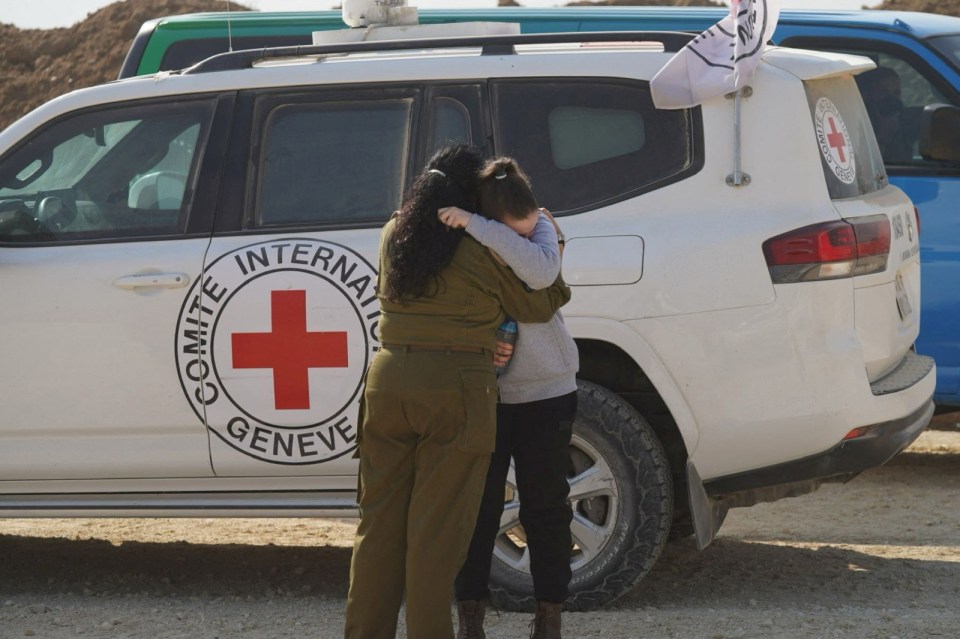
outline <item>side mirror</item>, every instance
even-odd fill
[[[924,159],[954,162],[960,162],[960,108],[945,104],[930,104],[923,108],[920,124],[919,153]]]

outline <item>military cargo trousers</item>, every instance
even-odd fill
[[[496,381],[490,353],[426,352],[401,347],[380,349],[368,371],[364,393],[364,415],[360,431],[360,488],[358,499],[361,514],[352,557],[344,634],[347,639],[391,639],[395,636],[401,604],[406,595],[406,635],[418,639],[453,639],[451,612],[454,579],[466,556],[477,515],[496,432]]]

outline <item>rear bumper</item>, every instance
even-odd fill
[[[705,481],[704,488],[711,498],[732,497],[739,493],[745,493],[782,486],[786,489],[791,485],[817,483],[834,479],[845,479],[865,470],[882,465],[913,442],[928,424],[934,413],[934,405],[931,397],[912,413],[902,418],[870,425],[863,436],[843,441],[825,452],[802,459]],[[732,499],[732,505],[748,505],[740,501],[766,501],[762,498],[751,500]]]

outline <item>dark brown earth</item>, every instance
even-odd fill
[[[212,3],[208,0],[127,0],[114,3],[88,15],[86,19],[68,28],[46,29],[19,29],[12,25],[0,23],[0,130],[31,110],[57,96],[72,90],[95,85],[116,79],[129,46],[143,23],[151,19],[164,16],[209,11]],[[244,9],[232,2],[231,9]]]

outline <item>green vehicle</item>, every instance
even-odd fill
[[[233,50],[312,44],[312,33],[316,31],[346,29],[340,10],[309,12],[225,12],[181,15],[155,19],[145,23],[135,38],[122,66],[119,78],[183,69],[213,55]],[[633,9],[583,7],[570,7],[559,9],[535,9],[505,7],[488,9],[459,9],[419,10],[419,24],[435,24],[457,22],[509,22],[521,24],[521,33],[537,33],[625,30],[638,28],[637,18],[642,16],[644,30],[681,30],[676,8],[669,7]],[[725,10],[695,8],[683,11],[683,15],[709,24],[716,21]]]

